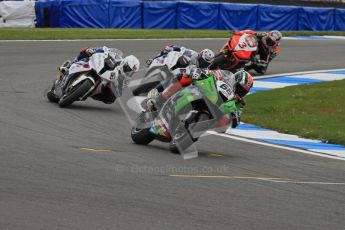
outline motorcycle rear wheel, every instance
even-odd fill
[[[155,139],[155,138],[154,134],[151,133],[148,128],[144,129],[140,129],[136,127],[133,127],[131,131],[131,137],[133,141],[137,144],[142,145],[147,145]]]
[[[73,102],[78,100],[88,92],[93,85],[94,85],[92,81],[88,79],[87,79],[81,83],[80,84],[79,86],[75,87],[75,89],[71,92],[65,96],[60,99],[58,103],[60,107],[64,108],[72,104]]]

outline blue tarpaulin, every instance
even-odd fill
[[[258,15],[259,15],[258,20],[258,28],[261,30],[297,30],[298,26],[298,13],[300,8],[299,7],[289,6],[279,6],[265,5],[261,5],[259,6]]]
[[[207,29],[240,30],[248,29],[257,30],[323,30],[327,31],[336,30],[345,31],[345,9],[286,6],[261,5],[253,4],[221,3],[199,2],[167,1],[131,1],[125,0],[121,1],[113,0],[59,0],[45,1],[41,0],[36,2],[37,27],[61,27],[104,28],[138,28],[161,29]]]
[[[176,25],[177,19],[177,2],[143,2],[143,27],[146,28],[150,29],[154,28],[161,29],[174,29],[178,26]]]
[[[334,29],[338,31],[345,31],[345,9],[335,9],[335,26],[334,24],[335,28]]]
[[[219,3],[192,2],[178,2],[178,15],[177,28],[182,29],[218,29],[218,11]]]
[[[142,3],[138,1],[110,1],[109,12],[109,26],[112,28],[142,28],[142,16],[141,11]]]
[[[109,0],[65,0],[60,2],[60,27],[87,28],[104,28],[108,27],[108,21],[109,9],[108,4]]]
[[[256,30],[257,28],[257,19],[258,15],[257,13],[258,5],[250,4],[238,4],[224,3],[219,5],[219,14],[218,29],[227,30],[242,30],[249,29]]]
[[[299,25],[298,29],[301,30],[308,30],[323,31],[327,31],[334,30],[334,9],[332,8],[320,8],[308,7],[304,7],[300,9],[299,16]]]
[[[59,1],[50,1],[46,2],[39,1],[35,2],[36,17],[37,23],[37,27],[59,27],[60,25],[59,21],[60,3]]]

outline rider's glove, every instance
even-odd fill
[[[87,48],[83,48],[80,53],[85,55],[89,57],[93,55],[96,51],[94,48],[85,47]]]
[[[153,88],[155,89],[150,90],[147,96],[147,101],[146,103],[147,107],[147,111],[151,112],[155,110],[156,110],[155,105],[159,96],[160,96],[160,94],[157,89]]]

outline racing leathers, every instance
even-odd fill
[[[256,37],[252,35],[239,32],[235,32],[215,56],[215,57],[209,68],[213,70],[218,69],[226,70],[230,71],[234,73],[244,68],[246,64],[250,62],[254,57],[257,51],[257,44]]]
[[[257,32],[250,30],[243,30],[245,31],[240,31],[240,33],[250,34],[254,35],[257,39],[258,43],[258,49],[255,55],[254,59],[252,59],[252,68],[257,72],[263,74],[266,72],[269,64],[280,52],[281,49],[280,44],[280,39],[274,43],[270,44],[270,43],[266,41],[269,40],[269,33],[271,32]]]
[[[151,90],[148,94],[147,99],[147,111],[153,111],[160,107],[167,100],[174,94],[182,88],[191,84],[195,81],[201,80],[211,76],[215,78],[216,82],[222,82],[216,85],[224,85],[232,92],[225,95],[221,95],[223,102],[219,106],[220,110],[226,114],[219,120],[215,127],[224,127],[230,124],[233,129],[240,123],[240,116],[245,105],[244,98],[243,100],[244,94],[242,97],[236,94],[237,81],[234,74],[232,72],[224,70],[204,70],[197,68],[192,68],[182,75],[178,76],[174,82],[161,93],[156,89]],[[236,105],[237,109],[234,111],[228,111],[227,103],[235,99],[236,101]]]
[[[122,61],[129,57],[123,58],[122,54],[119,50],[119,52],[112,52],[114,63],[114,72],[115,76],[114,77],[116,80],[116,84],[112,84],[108,81],[103,78],[101,83],[100,83],[92,96],[93,99],[101,101],[107,104],[113,103],[116,99],[122,95],[122,88],[126,86],[126,78],[131,74],[128,72],[124,72],[124,67]],[[85,48],[81,50],[79,54],[75,57],[73,61],[65,61],[61,67],[59,67],[60,74],[60,78],[64,82],[68,82],[68,78],[70,78],[69,72],[69,68],[70,68],[72,64],[79,62],[83,63],[88,62],[89,59],[93,54],[106,52],[110,50],[114,50],[118,51],[118,50],[110,48],[104,46],[104,47]]]
[[[180,52],[186,59],[188,63],[185,64],[190,65],[197,65],[197,60],[198,54],[196,51],[189,49],[186,48],[182,46],[172,45],[167,45],[169,46],[165,46],[164,49],[154,58],[157,58],[165,55],[172,51]],[[151,64],[152,60],[153,59],[149,59],[148,61],[147,59],[147,64]],[[184,67],[186,66],[182,66],[180,67]]]

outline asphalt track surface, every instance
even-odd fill
[[[343,229],[345,225],[345,185],[331,183],[345,183],[345,162],[264,146],[237,141],[217,136],[209,136],[200,140],[198,144],[200,155],[197,159],[184,160],[178,155],[170,154],[166,144],[155,142],[146,147],[133,144],[130,138],[130,125],[118,103],[109,106],[90,99],[63,110],[47,101],[43,93],[51,84],[57,66],[65,60],[74,56],[81,47],[106,45],[119,48],[128,53],[136,54],[144,64],[145,59],[153,55],[165,44],[178,43],[198,50],[204,47],[209,47],[215,50],[223,44],[221,40],[189,41],[121,41],[59,42],[0,42],[0,221],[0,229],[186,229]],[[344,68],[345,41],[286,41],[282,43],[282,53],[272,64],[268,74],[320,69]],[[216,178],[206,177],[192,178],[187,175],[226,176]],[[186,177],[174,177],[170,175],[185,175]]]

